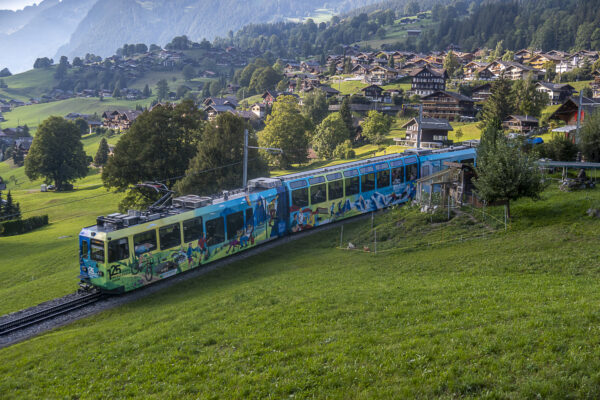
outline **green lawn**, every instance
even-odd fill
[[[411,250],[403,249],[422,233],[443,230],[447,238],[468,228],[469,219],[431,225],[427,218],[403,209],[376,216],[375,227],[388,233],[399,249],[378,254],[338,250],[339,230],[321,233],[229,266],[128,305],[102,313],[0,351],[0,390],[6,399],[37,398],[369,398],[599,398],[600,392],[600,338],[598,331],[600,292],[598,288],[598,221],[584,216],[587,207],[600,205],[600,189],[584,192],[563,193],[552,187],[539,202],[520,201],[513,204],[514,223],[508,232],[473,240]],[[369,231],[370,221],[360,221],[345,226],[345,239]],[[413,232],[412,239],[403,233]],[[482,225],[472,222],[476,230]]]
[[[436,23],[430,18],[418,19],[415,16],[412,23],[401,25],[398,20],[392,25],[386,25],[382,27],[385,29],[385,35],[380,38],[361,41],[357,42],[358,46],[370,47],[375,49],[379,49],[385,44],[394,44],[407,38],[407,30],[424,30]]]
[[[20,107],[3,114],[6,121],[0,125],[4,128],[27,124],[34,132],[37,126],[47,118],[54,115],[63,117],[67,114],[73,112],[89,114],[98,113],[100,116],[104,111],[117,109],[122,111],[126,110],[135,109],[137,104],[145,107],[150,105],[152,99],[136,100],[131,101],[127,100],[105,99],[101,102],[99,98],[71,98],[71,99]]]
[[[2,78],[9,88],[0,89],[0,98],[12,98],[23,101],[27,101],[33,97],[39,97],[43,94],[49,92],[57,84],[53,76],[55,72],[55,67],[51,67],[46,69],[34,69],[18,74],[13,75],[9,77]]]

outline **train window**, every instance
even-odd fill
[[[353,177],[358,175],[358,171],[355,169],[351,170],[347,170],[343,172],[344,177]]]
[[[303,189],[299,189],[292,191],[292,205],[297,207],[300,208],[308,206],[308,188],[301,188]]]
[[[310,185],[314,185],[316,184],[325,182],[325,177],[321,176],[319,177],[309,178],[309,183]]]
[[[377,187],[378,189],[388,187],[390,184],[390,171],[386,169],[387,170],[382,170],[377,172]]]
[[[342,178],[342,174],[341,172],[337,172],[337,173],[328,174],[327,176],[327,180],[330,181],[332,181],[337,180]]]
[[[374,172],[369,174],[363,175],[361,177],[361,192],[364,193],[375,189],[375,176]]]
[[[130,258],[129,257],[129,246],[127,238],[123,238],[115,240],[109,242],[108,247],[108,262],[114,262]]]
[[[306,181],[304,180],[300,180],[292,182],[289,184],[291,189],[294,189],[304,187],[306,186]]]
[[[418,168],[417,164],[406,165],[406,177],[408,181],[416,180],[418,177]]]
[[[229,241],[238,236],[238,232],[245,230],[244,229],[244,216],[243,211],[239,211],[226,216],[227,226],[227,236]]]
[[[104,242],[99,240],[92,239],[90,249],[91,247],[91,258],[93,261],[100,262],[104,262],[105,258],[104,246]]]
[[[350,178],[346,178],[345,181],[345,195],[347,196],[354,195],[360,193],[359,178],[357,175],[356,177]]]
[[[328,185],[328,191],[329,201],[330,201],[343,197],[343,181],[341,180],[336,180],[338,181],[329,182]]]
[[[320,203],[325,202],[327,201],[326,192],[326,184],[322,184],[315,185],[310,187],[311,199],[311,204],[316,204]]]
[[[159,229],[160,246],[162,250],[171,248],[176,247],[181,245],[181,234],[179,222]]]
[[[252,208],[248,208],[245,212],[245,222],[246,226],[250,225],[254,225],[253,210]]]
[[[152,230],[135,235],[134,236],[134,250],[136,255],[138,255],[151,251],[155,250],[157,247],[156,230]]]
[[[206,230],[207,242],[209,246],[221,243],[225,240],[224,223],[223,218],[219,217],[206,222]]]
[[[202,217],[196,217],[198,218],[191,219],[183,222],[183,226],[184,242],[188,243],[199,239],[202,237],[203,231]]]
[[[81,243],[81,254],[83,258],[88,258],[88,242],[85,240],[84,239]]]
[[[461,161],[461,163],[468,164],[469,164],[473,165],[474,163],[474,158],[468,158],[470,159],[465,159]]]
[[[404,182],[404,167],[400,167],[396,168],[392,168],[392,183],[395,185],[400,184]]]

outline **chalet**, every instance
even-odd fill
[[[231,109],[236,109],[238,105],[237,99],[234,97],[227,97],[221,98],[213,97],[209,97],[204,100],[202,104],[205,107],[212,105],[219,106],[225,106],[230,108]]]
[[[252,105],[251,110],[257,117],[262,119],[263,118],[266,116],[266,105],[263,103],[256,103]]]
[[[515,53],[515,57],[514,55],[515,60],[521,63],[525,63],[529,61],[535,54],[533,51],[527,49],[523,49],[516,52]]]
[[[579,103],[579,97],[570,97],[555,111],[550,115],[549,119],[562,121],[567,125],[553,130],[556,132],[564,133],[568,137],[576,130],[578,117]],[[585,123],[586,118],[596,111],[600,110],[600,100],[591,99],[583,96],[581,106],[581,125]]]
[[[506,77],[512,80],[521,80],[526,79],[530,76],[535,80],[540,79],[540,76],[543,76],[543,72],[535,68],[518,63],[514,62],[511,62],[504,72]]]
[[[435,118],[443,118],[452,121],[458,120],[462,117],[466,117],[473,118],[475,114],[474,101],[473,99],[458,93],[442,91],[438,91],[422,97],[423,113],[426,117]]]
[[[103,126],[110,129],[114,129],[122,131],[129,129],[131,125],[142,113],[141,111],[132,110],[120,112],[122,111],[113,111],[106,111],[102,114],[103,122]]]
[[[279,96],[285,95],[294,96],[295,98],[299,98],[299,96],[298,95],[287,92],[282,92],[266,90],[262,95],[263,103],[269,106],[272,106],[273,104]]]
[[[442,147],[444,143],[448,141],[448,132],[454,130],[446,119],[427,118],[423,118],[421,122],[421,138],[420,143],[422,147]],[[418,141],[419,123],[417,118],[413,118],[401,127],[402,129],[406,129],[406,134],[405,138],[394,138],[394,141],[399,143],[401,145],[405,145],[415,147]]]
[[[542,53],[534,55],[526,63],[536,70],[545,72],[545,65],[548,63],[553,63],[556,65],[563,61],[562,57],[551,55],[547,53]]]
[[[472,89],[471,95],[472,99],[476,102],[483,102],[487,100],[491,95],[491,88],[492,84],[490,83],[486,83],[476,87]]]
[[[398,78],[398,71],[392,68],[386,66],[382,66],[378,65],[370,69],[367,78],[372,83],[384,84]]]
[[[292,73],[301,71],[301,67],[300,63],[294,62],[288,62],[284,67],[284,72],[288,73]]]
[[[420,96],[425,96],[437,91],[445,91],[445,83],[448,78],[446,71],[442,69],[437,69],[427,66],[413,70],[409,75],[412,77],[411,91]]]
[[[467,81],[479,80],[480,79],[479,75],[479,71],[483,69],[488,66],[488,63],[483,62],[471,61],[465,65],[463,69],[464,71],[464,80]]]
[[[366,77],[370,72],[371,66],[367,65],[358,64],[354,66],[350,72],[355,76],[357,76],[361,75]]]
[[[558,84],[546,82],[538,82],[536,89],[539,92],[548,94],[550,104],[554,105],[561,104],[569,97],[575,92],[575,88],[568,84]]]
[[[384,89],[379,86],[373,84],[368,86],[361,89],[364,95],[364,97],[371,101],[376,102],[382,102],[383,100],[383,93]]]
[[[537,118],[530,116],[510,115],[508,119],[502,123],[503,129],[507,130],[511,132],[516,132],[522,134],[526,134],[539,127],[539,122]]]
[[[211,104],[205,107],[204,106],[204,111],[207,115],[209,121],[210,121],[214,120],[217,116],[225,113],[235,111],[235,108],[231,108],[231,107],[227,105],[223,105]]]
[[[325,94],[327,99],[340,95],[340,91],[339,91],[336,89],[329,86],[323,85],[319,85],[316,89],[323,91]]]

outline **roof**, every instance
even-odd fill
[[[434,97],[440,94],[442,94],[447,95],[456,99],[460,101],[474,102],[475,101],[471,98],[456,92],[442,91],[437,91],[423,97],[422,96],[422,100],[427,98]]]
[[[521,122],[528,122],[537,123],[540,121],[536,118],[531,116],[513,115],[510,115],[509,118],[517,120]]]
[[[434,68],[429,66],[430,65],[424,65],[426,66],[416,68],[411,71],[410,71],[408,75],[413,77],[417,75],[423,71],[427,69],[428,70],[433,74],[442,77],[446,76],[446,71],[443,69]]]
[[[221,105],[211,104],[207,106],[203,109],[206,111],[210,109],[214,110],[215,112],[222,113],[234,110],[228,105]]]
[[[443,130],[452,131],[453,129],[448,120],[439,118],[422,118],[422,122],[421,129]],[[407,127],[419,122],[418,121],[417,118],[413,118],[401,127],[401,129],[407,128]]]
[[[547,82],[538,82],[538,85],[542,86],[553,91],[569,90],[569,89],[574,91],[576,89],[575,88],[568,84],[559,84]]]

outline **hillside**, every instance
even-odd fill
[[[597,398],[600,390],[596,377],[600,364],[600,348],[597,335],[598,271],[597,222],[583,215],[590,204],[600,204],[600,189],[582,193],[563,193],[554,188],[545,192],[541,202],[519,201],[513,207],[515,221],[508,233],[497,233],[485,238],[404,250],[398,249],[378,254],[338,250],[339,230],[325,232],[251,258],[128,305],[86,319],[0,351],[0,389],[7,399],[43,397],[243,398]],[[376,216],[375,225],[379,229],[388,222],[398,231],[423,232],[433,229],[449,238],[472,225],[464,218],[434,226],[418,215],[400,210]],[[45,280],[52,289],[77,273],[73,270],[55,270],[53,278]],[[370,226],[370,220],[345,225],[347,241]],[[33,264],[27,268],[33,276],[41,274]],[[399,248],[405,239],[395,238]]]

